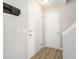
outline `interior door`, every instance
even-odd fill
[[[59,18],[59,14],[56,12],[48,12],[50,13],[46,13],[45,16],[45,34],[46,46],[48,47],[55,48],[59,48],[60,46],[60,27],[59,23],[60,19]]]
[[[29,16],[28,21],[29,19],[28,23],[29,27],[28,25],[28,54],[29,58],[28,59],[32,57],[41,47],[42,45],[41,46],[42,42],[42,20],[40,15],[34,8],[30,6],[29,8],[29,12],[28,16],[29,14],[28,18]]]

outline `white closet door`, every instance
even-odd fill
[[[46,13],[45,16],[45,35],[46,45],[47,47],[58,48],[60,47],[60,34],[59,21],[59,19],[60,21],[59,16],[57,12],[49,12],[51,13]]]
[[[41,48],[42,42],[42,22],[41,15],[36,11],[38,10],[36,10],[31,6],[29,6],[29,11],[28,9],[29,13],[28,16],[29,14],[28,18],[29,16],[28,20],[29,18],[28,24],[28,28],[29,26],[28,31],[28,50],[29,58],[30,58]]]

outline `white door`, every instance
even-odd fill
[[[34,7],[29,6],[29,8],[28,13],[29,11],[28,16],[29,14],[28,19],[28,59],[29,59],[41,48],[42,42],[42,22],[41,15],[34,9],[32,8]]]
[[[55,48],[59,48],[60,46],[60,27],[59,23],[60,19],[59,18],[59,14],[56,12],[49,12],[51,13],[46,13],[45,16],[45,34],[46,46],[48,47]]]

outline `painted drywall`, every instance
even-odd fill
[[[42,9],[39,4],[37,4],[34,0],[33,2],[29,2],[28,7],[28,16],[29,14],[28,18],[28,55],[29,53],[28,58],[29,59],[37,52],[42,48],[42,44],[43,40],[42,37],[43,39],[42,35],[43,37],[42,32]],[[31,34],[33,36],[29,36]]]
[[[75,59],[76,58],[75,55],[75,50],[76,46],[75,48],[76,37],[76,33],[75,35],[76,31],[76,28],[74,27],[76,27],[74,23],[76,22],[76,4],[75,0],[69,0],[71,1],[67,1],[67,4],[61,7],[60,8],[60,17],[61,21],[60,19],[61,31],[61,47],[63,47],[64,51],[64,59]],[[66,33],[64,34],[62,36],[62,33]]]
[[[6,59],[27,59],[27,34],[26,36],[27,32],[27,0],[22,0],[24,1],[20,0],[4,0],[4,2],[5,2],[20,9],[21,10],[21,14],[18,16],[16,16],[4,13],[3,16],[4,19],[3,20],[4,24],[3,22],[4,31],[3,34],[4,32],[3,39],[4,37],[3,41],[5,41],[3,43],[4,47],[3,45],[4,49],[4,53],[3,51],[4,55],[3,58]]]
[[[61,22],[60,20],[61,28],[61,32],[65,31],[66,29],[73,25],[76,21],[76,4],[75,0],[70,0],[67,4],[62,6],[61,8],[60,6],[60,16]]]
[[[42,15],[43,11],[43,9],[41,5],[36,1],[38,0],[28,0],[28,5],[33,7],[36,11],[38,13],[41,15]]]
[[[73,24],[72,26],[65,31],[63,33],[63,43],[64,55],[63,54],[64,58],[65,59],[76,59],[76,24]]]
[[[61,39],[60,43],[61,42],[60,46],[61,46],[62,49],[63,47],[63,40],[62,36],[63,38],[62,33],[63,32],[70,27],[76,22],[76,4],[75,0],[67,0],[67,4],[60,7],[59,6],[60,19],[60,27],[61,35]]]

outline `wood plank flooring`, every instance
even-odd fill
[[[44,47],[46,48],[43,48],[30,59],[63,59],[63,50],[59,49],[51,48]]]

